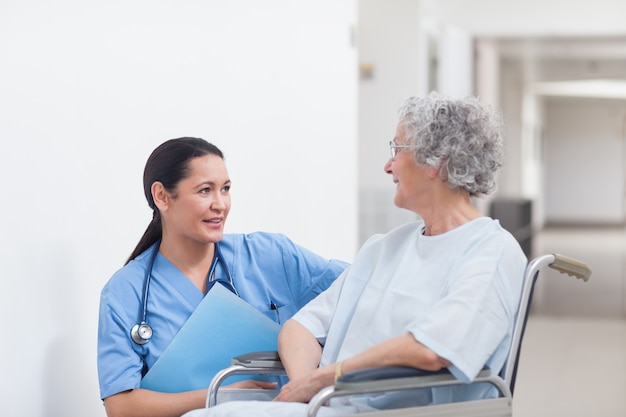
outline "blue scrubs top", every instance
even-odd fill
[[[98,337],[98,369],[101,398],[139,387],[141,378],[159,357],[205,296],[178,269],[159,253],[154,262],[148,297],[146,322],[152,326],[154,333],[149,342],[141,346],[133,342],[130,335],[131,328],[140,321],[143,285],[151,253],[155,249],[154,245],[114,274],[101,292]],[[217,263],[216,278],[227,277],[222,265],[227,266],[239,296],[269,318],[279,323],[286,321],[310,300],[323,291],[340,275],[347,266],[345,262],[326,259],[294,243],[284,235],[258,232],[250,234],[225,234],[219,245],[224,263]]]

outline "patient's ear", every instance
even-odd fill
[[[443,157],[441,157],[438,167],[433,168],[429,168],[428,173],[429,178],[433,179],[439,177],[441,180],[446,181],[448,177],[448,173],[446,163],[445,163],[447,158]]]
[[[160,181],[155,181],[151,187],[151,192],[153,200],[155,205],[161,212],[166,211],[169,205],[169,195],[167,191],[163,185]]]

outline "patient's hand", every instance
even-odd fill
[[[222,388],[250,389],[275,389],[277,386],[277,382],[262,381],[256,380],[246,380],[242,381],[239,381],[225,386]]]
[[[307,403],[322,388],[333,384],[333,377],[334,367],[326,366],[325,367],[317,369],[307,376],[291,380],[281,388],[279,394],[275,397],[273,401],[292,402],[300,402]]]

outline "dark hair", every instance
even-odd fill
[[[175,191],[180,181],[188,177],[189,173],[189,163],[191,159],[211,154],[224,159],[222,151],[214,145],[200,138],[188,137],[182,137],[175,139],[171,139],[158,146],[151,154],[146,163],[143,176],[144,193],[149,206],[153,211],[153,218],[136,247],[126,262],[127,263],[143,252],[160,239],[162,235],[162,229],[160,213],[153,200],[151,189],[153,183],[157,181],[162,183],[165,189],[171,193]]]

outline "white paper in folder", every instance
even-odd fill
[[[179,392],[197,389],[206,389],[214,375],[220,370],[229,366],[233,357],[252,352],[277,350],[277,336],[281,327],[221,285],[215,285],[206,296],[169,345],[141,381],[142,388],[163,392]],[[232,380],[250,379],[250,376],[240,376]]]

